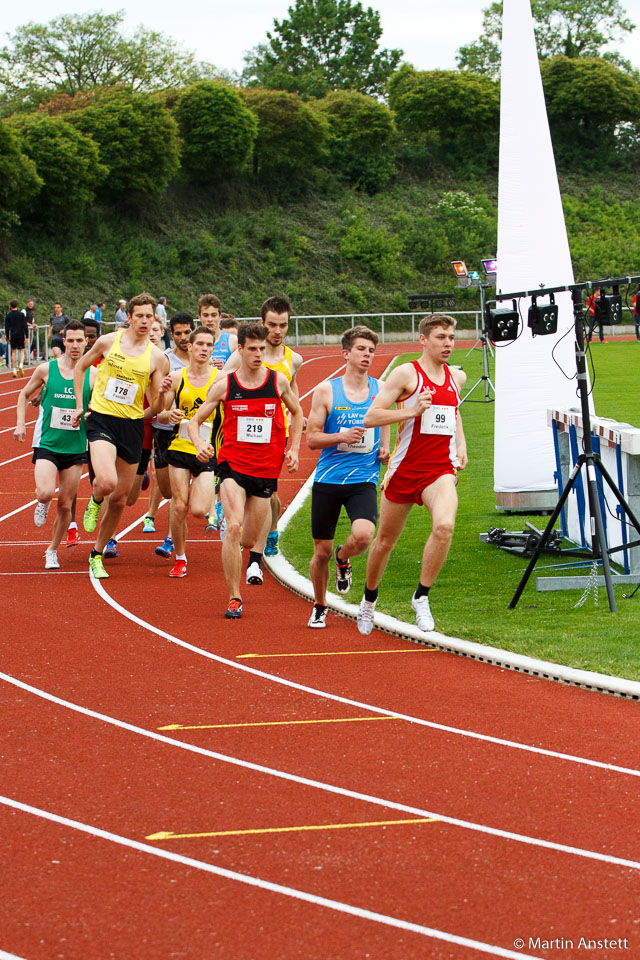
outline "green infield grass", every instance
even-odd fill
[[[547,555],[540,558],[515,611],[507,608],[528,561],[479,540],[493,525],[520,532],[528,519],[539,529],[545,528],[548,517],[497,512],[493,484],[494,403],[465,403],[462,408],[470,464],[460,476],[458,516],[451,551],[430,596],[437,629],[444,633],[577,668],[640,680],[640,589],[633,599],[623,598],[634,586],[616,586],[617,613],[610,612],[605,588],[599,588],[597,604],[592,592],[583,606],[575,608],[582,591],[536,592],[535,577],[546,574],[545,565],[557,562]],[[595,409],[598,415],[640,426],[640,399],[638,395],[640,344],[634,340],[593,344]],[[429,516],[423,508],[414,507],[381,583],[377,610],[414,623],[410,600],[419,578],[421,553],[428,532]],[[299,572],[307,576],[313,545],[310,530],[310,497],[281,537],[281,551]],[[474,384],[482,372],[482,355],[479,348],[466,357],[467,350],[456,349],[451,361],[466,370],[468,386]],[[365,556],[353,560],[354,579],[349,599],[358,604],[364,587]],[[344,541],[348,531],[348,520],[341,518],[336,534],[336,545]],[[484,392],[478,386],[472,399],[482,399]],[[418,355],[412,354],[397,358],[400,363]]]

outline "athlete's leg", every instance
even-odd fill
[[[180,468],[170,465],[168,468],[172,493],[170,508],[170,528],[173,534],[176,556],[181,557],[185,554],[186,546],[186,520],[189,501],[191,474],[187,468]]]
[[[241,599],[240,586],[242,560],[240,545],[242,535],[246,498],[246,491],[231,478],[225,478],[220,485],[220,496],[227,525],[226,536],[222,546],[222,565],[230,599]]]
[[[144,477],[144,473],[142,474],[136,473],[129,494],[127,501],[127,506],[133,506],[139,497]]]
[[[314,552],[310,564],[310,576],[314,590],[314,604],[322,606],[327,606],[326,595],[329,578],[329,566],[331,558],[333,554],[333,540],[322,540],[314,539]]]
[[[215,473],[206,470],[197,477],[193,479],[191,486],[190,509],[192,516],[198,518],[202,518],[209,512],[215,496]]]
[[[423,551],[420,582],[424,587],[431,587],[444,563],[450,547],[455,523],[458,501],[455,476],[446,475],[440,477],[422,492],[422,500],[431,515],[432,528]]]
[[[356,520],[352,523],[351,532],[344,544],[340,547],[339,558],[341,561],[345,561],[352,557],[361,555],[368,549],[375,532],[375,524],[366,519],[361,518]]]
[[[59,486],[56,517],[53,526],[50,549],[57,550],[67,530],[71,516],[71,508],[76,495],[83,468],[83,464],[77,464],[59,473]]]
[[[36,487],[35,493],[37,500],[41,503],[50,503],[55,492],[56,485],[57,469],[55,464],[48,460],[40,459],[35,462],[34,475]]]
[[[95,476],[93,484],[93,496],[95,501],[100,502],[114,491],[118,484],[117,455],[116,445],[104,440],[91,441],[89,446],[92,465]]]
[[[105,511],[103,515],[94,549],[101,554],[109,539],[113,537],[123,512],[137,467],[136,463],[130,464],[118,456],[115,462],[117,482],[106,503]],[[96,466],[92,451],[92,460],[95,470]]]
[[[377,589],[385,570],[391,552],[404,528],[413,503],[396,503],[388,499],[383,491],[380,504],[380,520],[377,534],[370,548],[367,560],[366,579],[366,587],[371,590]]]

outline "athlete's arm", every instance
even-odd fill
[[[366,431],[363,427],[352,427],[341,433],[329,433],[324,431],[324,426],[331,409],[333,393],[329,381],[323,381],[314,390],[310,415],[307,422],[306,440],[310,449],[322,449],[335,446],[339,443],[355,444],[359,441]]]
[[[26,435],[26,413],[28,401],[31,395],[42,389],[48,378],[48,363],[43,363],[38,365],[34,371],[30,379],[20,392],[17,403],[17,416],[16,427],[13,435],[15,440],[24,442]]]
[[[227,373],[232,372],[239,369],[241,362],[241,358],[237,346],[227,360],[222,369],[222,373]]]
[[[285,455],[285,461],[290,474],[298,470],[300,447],[303,423],[303,414],[297,398],[285,374],[277,373],[277,388],[282,400],[290,413],[290,436],[291,444]]]
[[[392,405],[404,397],[410,396],[415,388],[417,374],[412,364],[408,363],[395,368],[384,383],[365,416],[363,421],[365,427],[385,426],[418,417],[431,405],[432,399],[429,391],[423,391],[418,396],[417,402],[411,406],[399,409],[391,409]]]
[[[74,368],[74,393],[76,400],[76,408],[72,417],[72,427],[78,427],[85,412],[82,403],[84,376],[86,370],[102,357],[106,356],[114,341],[116,334],[112,333],[98,338],[89,351],[79,358]]]
[[[151,353],[151,364],[152,368],[151,377],[149,383],[149,395],[150,405],[155,412],[163,410],[165,406],[164,396],[166,392],[167,386],[170,382],[169,373],[170,366],[168,358],[158,347],[154,346]]]
[[[380,429],[380,433],[379,452],[378,456],[381,463],[385,464],[389,461],[390,455],[390,425],[383,425]]]
[[[189,438],[196,448],[198,461],[207,462],[216,454],[212,445],[201,440],[199,433],[200,426],[213,412],[226,395],[228,386],[228,376],[217,376],[208,391],[206,400],[199,408],[188,424],[188,430]]]
[[[157,417],[158,422],[165,424],[170,424],[178,422],[184,416],[183,412],[174,407],[175,398],[181,377],[181,371],[176,371],[168,374],[163,380],[161,385],[164,404],[163,408],[158,412]]]

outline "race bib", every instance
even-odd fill
[[[76,410],[61,408],[53,406],[51,410],[51,415],[50,424],[52,428],[64,430],[80,430],[79,426],[74,427],[72,424],[72,418]]]
[[[337,448],[339,452],[345,452],[363,454],[372,453],[375,440],[375,428],[366,428],[364,433],[359,441],[351,444],[344,442],[338,443]],[[344,434],[349,428],[341,427],[339,432]]]
[[[250,443],[269,443],[271,439],[272,418],[266,417],[258,417],[240,416],[237,421],[237,440]]]
[[[423,434],[445,435],[450,436],[454,435],[456,426],[455,407],[448,405],[433,405],[426,409],[422,415],[420,431]]]
[[[110,376],[104,394],[105,399],[114,402],[130,406],[134,404],[138,389],[138,385],[134,383],[130,383],[115,377]]]
[[[211,432],[212,428],[211,423],[205,423],[200,424],[199,431],[200,439],[205,443],[209,443],[211,438]],[[184,418],[186,419],[181,420],[179,426],[179,438],[191,442],[188,432],[188,427],[192,420]]]

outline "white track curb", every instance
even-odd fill
[[[538,677],[633,699],[640,700],[640,682],[573,668],[521,655],[497,648],[457,638],[452,638],[437,632],[424,633],[414,625],[382,613],[375,613],[374,624],[379,630],[411,641],[434,646],[449,652]],[[264,563],[275,578],[293,592],[312,602],[314,597],[311,581],[297,572],[283,556],[279,554],[274,557],[264,557]],[[290,521],[301,508],[310,493],[315,474],[312,473],[282,516],[279,525],[279,532],[283,532]],[[329,592],[327,598],[329,608],[340,615],[356,620],[359,606],[347,602],[338,595]]]

